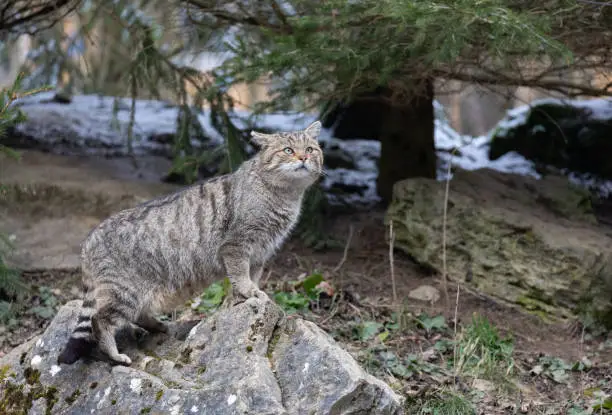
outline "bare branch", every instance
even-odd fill
[[[51,27],[79,6],[82,0],[4,0],[2,8],[0,10],[0,38],[10,33],[22,33],[33,34]]]

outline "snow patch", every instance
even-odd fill
[[[36,343],[36,347],[40,347],[39,348],[44,346],[44,342],[41,337],[40,339],[38,339]]]
[[[230,396],[229,394],[227,401],[227,405],[229,406],[233,405],[236,401],[237,400],[237,396],[233,394],[231,394]]]
[[[194,406],[191,407],[190,412],[195,413],[197,413],[199,408],[198,407],[194,405]]]
[[[170,409],[170,414],[173,415],[178,415],[180,411],[181,407],[182,406],[178,404],[174,406]]]
[[[17,131],[51,145],[102,150],[107,153],[121,155],[127,153],[127,130],[130,118],[131,99],[91,95],[76,95],[70,104],[48,102],[55,96],[52,91],[18,99],[18,103],[29,120],[17,126]],[[490,169],[503,172],[540,178],[532,162],[515,153],[509,153],[494,161],[489,160],[488,153],[493,133],[503,136],[504,132],[525,122],[532,106],[545,103],[568,104],[588,110],[592,118],[604,120],[612,119],[612,100],[607,98],[586,100],[561,100],[548,98],[534,101],[530,104],[509,110],[506,115],[488,135],[473,137],[459,134],[449,124],[442,105],[434,100],[435,146],[439,161],[437,179],[447,179],[448,164],[466,170]],[[342,140],[332,137],[331,129],[322,129],[320,142],[328,158],[335,153],[347,164],[326,170],[321,184],[331,203],[370,204],[379,200],[376,190],[377,164],[380,157],[380,142],[359,137],[353,140]],[[135,154],[167,154],[170,147],[169,137],[175,133],[178,107],[160,101],[136,100],[133,149]],[[243,110],[238,110],[229,115],[237,127],[244,130],[253,129],[277,131],[291,131],[305,128],[317,119],[317,115],[291,112],[255,115]],[[192,140],[195,148],[219,146],[225,140],[212,126],[209,110],[205,109],[197,116],[209,141],[203,142]],[[572,182],[604,194],[612,194],[612,183],[583,175],[570,173],[567,178]],[[214,55],[182,56],[181,64],[201,66],[208,60],[214,65]],[[196,334],[195,326],[189,333],[189,338]],[[116,121],[112,116],[116,107]]]

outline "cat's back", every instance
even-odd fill
[[[150,240],[169,238],[178,242],[190,235],[197,235],[197,243],[209,242],[200,239],[212,237],[213,230],[223,228],[223,222],[229,222],[227,211],[232,205],[231,198],[232,184],[231,175],[220,175],[180,189],[175,192],[152,199],[133,207],[122,210],[111,215],[90,231],[82,245],[84,251],[103,244],[106,248],[119,244],[126,244],[141,238],[146,238]]]

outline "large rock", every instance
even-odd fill
[[[599,178],[612,179],[612,166],[609,155],[612,151],[612,99],[595,99],[563,103],[559,101],[545,100],[511,111],[506,119],[502,120],[493,133],[488,157],[494,161],[509,152],[516,152],[528,159],[542,165],[550,166],[576,173],[587,173]]]
[[[57,356],[75,325],[80,301],[69,302],[62,308],[43,335],[17,348],[0,360],[2,383],[0,391],[0,413],[55,414],[288,414],[402,414],[403,399],[387,385],[364,372],[350,355],[314,324],[300,319],[286,320],[274,303],[253,298],[230,309],[225,309],[192,327],[184,342],[180,333],[186,324],[174,324],[170,336],[148,336],[137,345],[126,337],[120,337],[122,346],[133,358],[132,367],[114,366],[99,360],[79,361],[73,365],[56,366]]]
[[[565,178],[552,175],[540,180],[482,169],[474,172],[458,171],[451,181],[447,217],[447,261],[449,278],[462,281],[470,272],[473,278],[466,284],[501,301],[518,305],[541,316],[551,318],[566,318],[581,314],[587,314],[612,329],[612,240],[610,230],[597,224],[590,207],[589,197],[585,192],[573,187]],[[396,247],[404,251],[421,264],[442,272],[442,235],[445,183],[426,179],[408,179],[395,184],[393,200],[386,215],[387,225],[392,219],[396,237]]]

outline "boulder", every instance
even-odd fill
[[[608,328],[612,328],[612,230],[597,224],[591,208],[589,194],[575,187],[563,177],[549,175],[541,180],[483,169],[473,172],[457,171],[450,184],[447,218],[447,262],[449,278],[459,281],[501,302],[519,306],[533,313],[552,320],[572,318],[578,315],[589,316]],[[385,220],[387,224],[392,220],[395,233],[395,246],[423,265],[440,273],[442,269],[443,216],[445,183],[427,179],[409,179],[397,183]]]
[[[612,101],[608,99],[595,99],[589,100],[564,102],[551,100],[545,100],[511,111],[508,117],[500,122],[499,126],[493,131],[488,158],[495,160],[510,152],[515,152],[542,166],[550,166],[570,172],[588,174],[604,179],[612,179],[612,164],[608,155],[612,152]]]
[[[169,335],[148,335],[136,342],[124,333],[117,336],[120,347],[134,359],[131,367],[111,366],[107,361],[89,358],[80,360],[73,365],[56,365],[57,356],[75,325],[81,301],[72,301],[63,306],[44,334],[17,348],[0,360],[2,383],[0,390],[0,413],[55,414],[290,414],[402,414],[403,399],[385,383],[364,372],[352,357],[329,336],[312,323],[299,319],[285,319],[281,310],[271,301],[252,298],[231,308],[224,308],[209,318],[198,323],[172,323]]]

